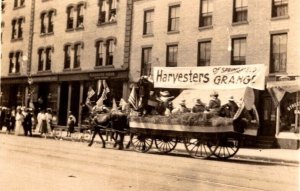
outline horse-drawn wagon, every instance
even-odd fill
[[[196,99],[200,97],[203,102],[208,97],[210,89],[217,90],[223,103],[231,94],[239,104],[239,108],[233,117],[224,117],[218,116],[219,112],[211,112],[207,111],[198,113],[184,113],[165,116],[157,115],[131,116],[129,121],[130,131],[132,135],[132,144],[135,150],[141,152],[146,152],[150,150],[154,142],[155,146],[160,152],[167,153],[172,151],[176,146],[178,142],[183,142],[186,150],[192,157],[199,158],[207,158],[213,156],[223,159],[229,158],[235,155],[240,148],[244,135],[249,135],[256,136],[259,125],[259,120],[257,111],[255,107],[255,94],[252,88],[259,89],[264,89],[264,69],[262,65],[251,65],[247,66],[224,66],[199,68],[154,68],[154,86],[160,88],[179,88],[184,89],[177,98],[172,101],[175,105],[181,100],[186,100],[188,105]],[[200,76],[206,77],[200,80]]]

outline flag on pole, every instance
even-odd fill
[[[97,96],[99,96],[101,92],[102,86],[102,80],[98,80],[97,83]]]
[[[105,89],[104,89],[101,96],[96,103],[97,103],[97,106],[102,106],[103,105],[103,101],[107,99],[107,94]]]
[[[133,87],[129,97],[128,100],[128,102],[132,105],[135,110],[138,110],[138,105],[137,94],[135,88],[136,87]]]
[[[268,90],[274,103],[275,107],[277,107],[284,96],[285,95],[285,91],[281,88],[274,87],[272,88],[268,88]]]
[[[103,80],[103,87],[106,91],[108,94],[110,91],[110,90],[106,82],[106,80]]]

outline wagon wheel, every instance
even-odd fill
[[[153,143],[153,140],[151,138],[144,135],[142,135],[134,134],[133,139],[132,137],[132,142],[134,149],[135,150],[139,152],[144,152],[142,153],[149,151]]]
[[[168,153],[175,149],[175,148],[177,144],[178,140],[177,138],[167,137],[162,137],[164,138],[159,138],[155,139],[155,143],[156,147],[160,152],[164,153]]]
[[[238,151],[240,147],[240,141],[238,138],[230,137],[222,137],[222,138],[218,140],[218,144],[215,147],[214,155],[220,159],[227,159],[234,156]]]
[[[212,145],[213,145],[211,141],[199,138],[195,138],[191,139],[187,138],[184,140],[184,144],[187,151],[192,157],[197,158],[208,158],[212,155],[213,155],[215,147],[212,147]]]

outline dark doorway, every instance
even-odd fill
[[[60,88],[60,98],[59,115],[59,125],[66,125],[67,121],[67,117],[68,111],[67,112],[68,106],[68,89],[69,87],[68,82],[62,82]]]
[[[21,95],[18,89],[18,85],[13,85],[10,87],[8,99],[9,107],[16,107],[18,104],[18,99],[21,99],[20,96]]]
[[[261,124],[260,125],[259,135],[262,136],[270,136],[274,137],[276,132],[276,109],[273,102],[271,97],[269,96],[267,92],[264,92],[260,97],[260,109],[259,107],[260,120]]]
[[[79,108],[80,100],[79,101],[80,95],[79,97],[80,93],[80,82],[72,82],[71,100],[70,111],[72,111],[72,113],[76,118],[76,125],[78,121],[79,112]]]
[[[40,83],[38,87],[38,98],[37,102],[38,108],[41,108],[39,109],[45,110],[47,107],[48,100],[49,90],[49,84],[47,83]]]

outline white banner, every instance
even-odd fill
[[[167,88],[190,89],[231,89],[249,87],[256,89],[264,90],[265,86],[265,68],[263,64],[257,64],[255,65],[237,65],[219,66],[197,67],[154,67],[153,72],[154,87],[159,88]]]

